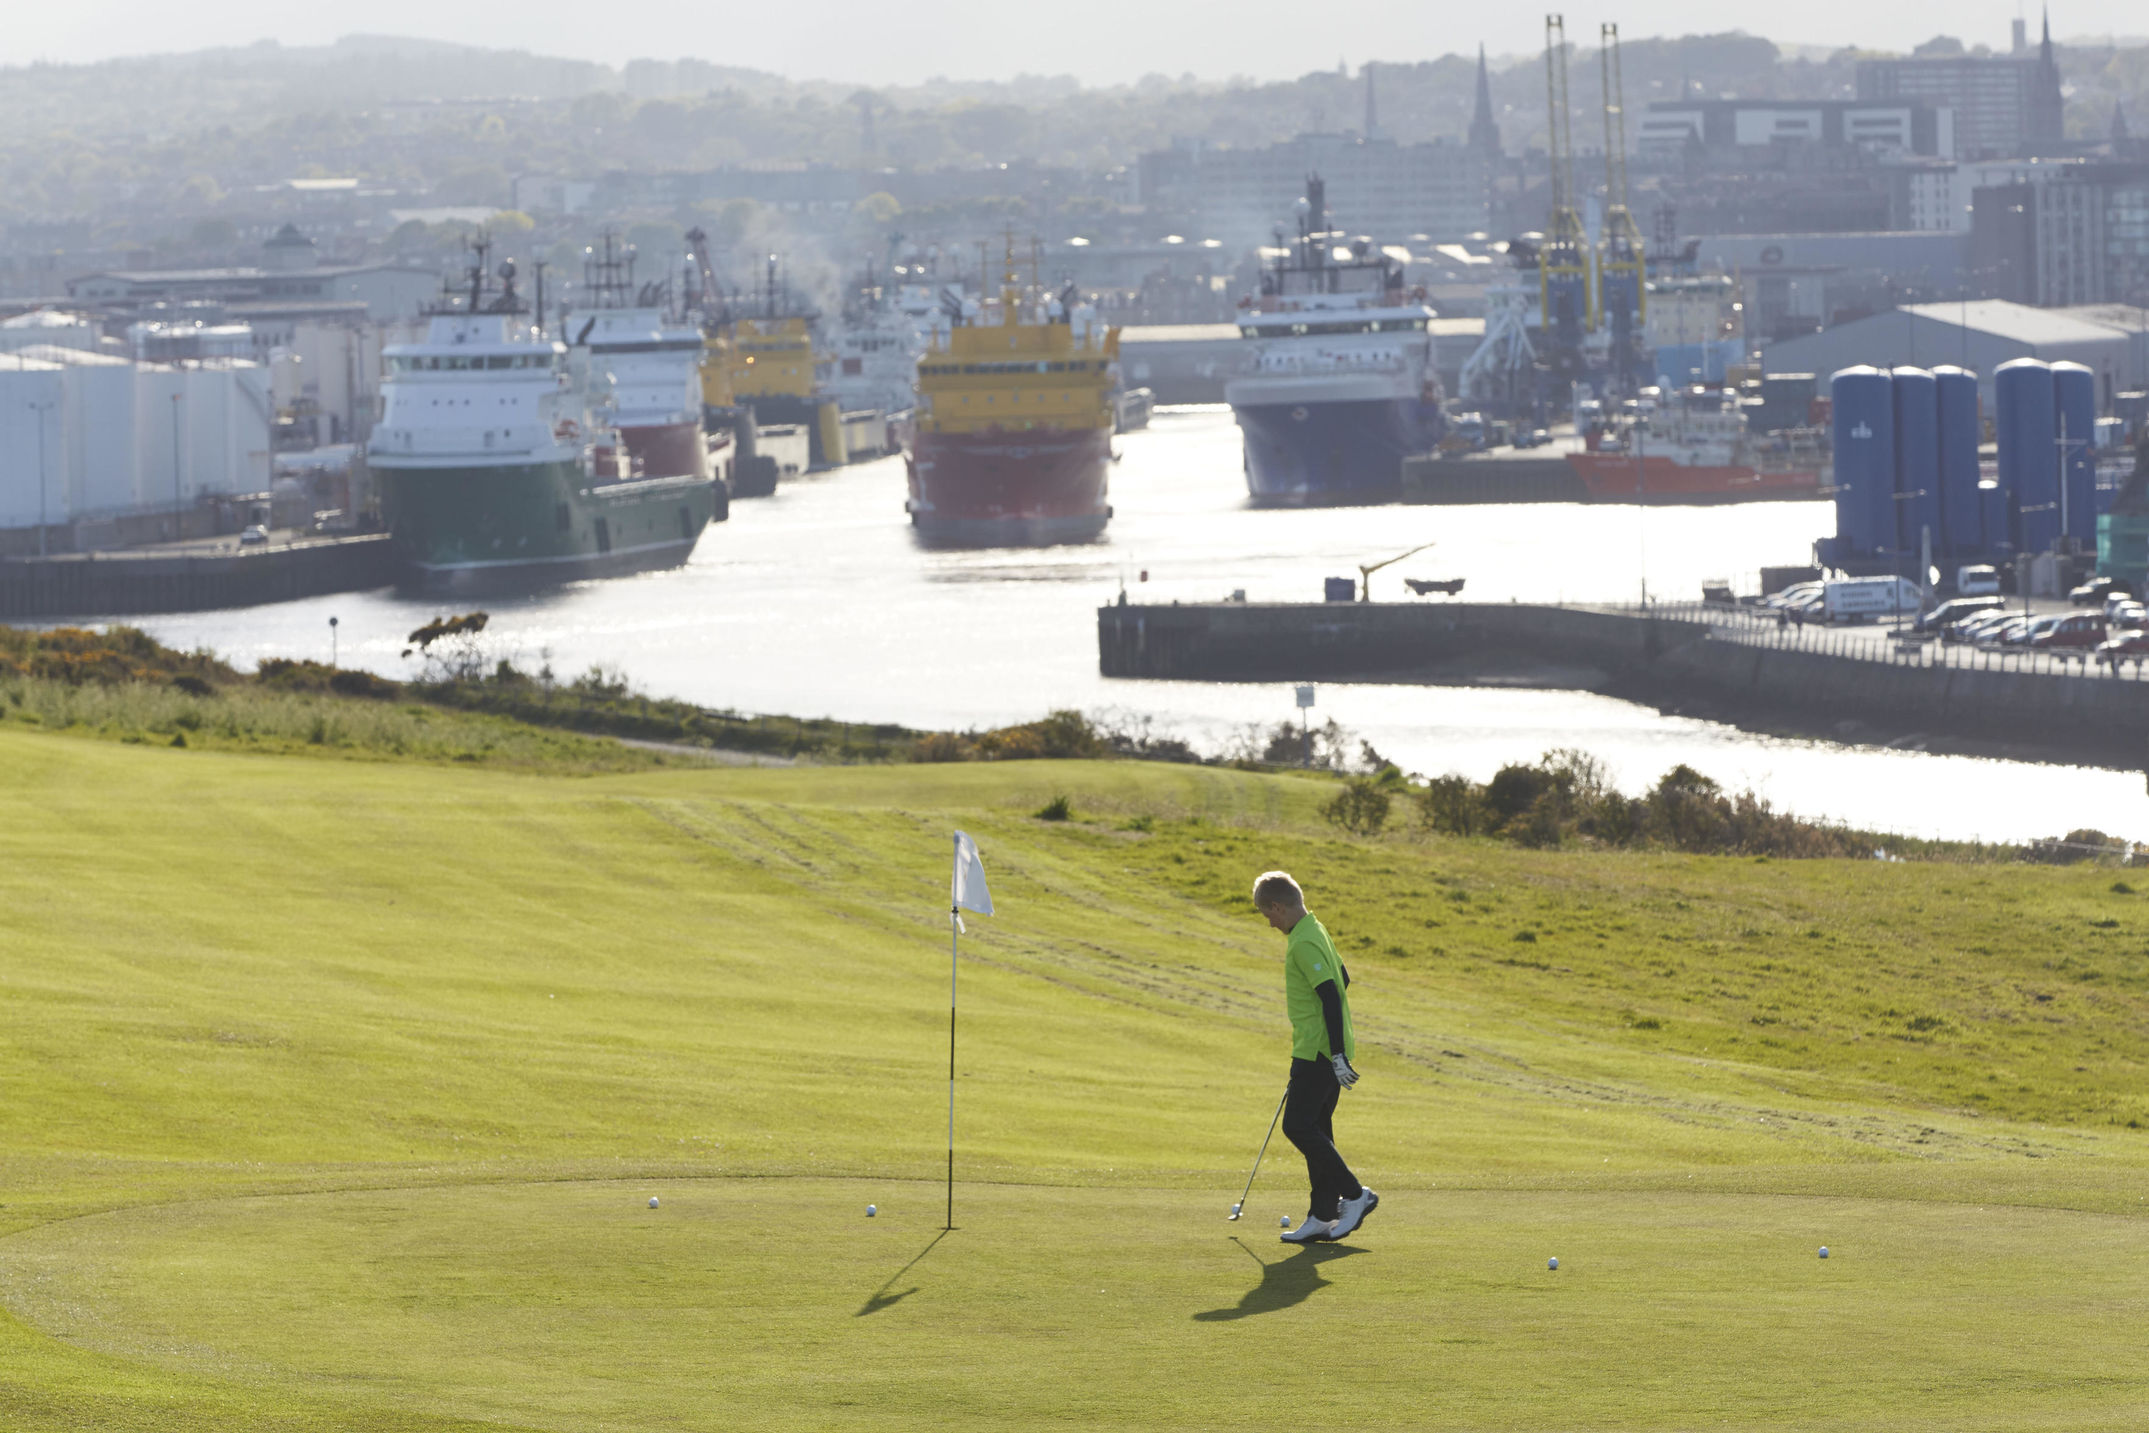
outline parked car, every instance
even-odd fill
[[[2094,648],[2107,638],[2107,623],[2102,613],[2077,613],[2040,619],[2028,640],[2028,645],[2043,648],[2075,649]]]
[[[1762,605],[1773,608],[1789,608],[1808,594],[1818,594],[1826,585],[1820,581],[1807,581],[1790,585],[1764,598]]]
[[[1997,568],[1987,565],[1971,565],[1960,567],[1957,572],[1956,590],[1959,595],[1966,596],[1998,595],[2001,591],[2001,583]]]
[[[2130,630],[2110,636],[2096,647],[2093,656],[2098,663],[2115,667],[2123,661],[2130,661],[2139,666],[2144,659],[2149,659],[2149,631]]]
[[[1975,642],[1982,639],[1985,633],[1995,626],[2007,620],[2011,614],[2000,608],[1968,616],[1942,630],[1943,639],[1952,642]]]
[[[1921,632],[1940,631],[1972,615],[2002,609],[2005,599],[1996,596],[1960,597],[1944,601],[1919,617],[1914,624],[1914,629]]]
[[[2010,645],[2013,639],[2027,632],[2032,619],[2020,614],[2012,614],[1977,632],[1976,643],[1981,647],[1993,647]]]
[[[2091,579],[2072,589],[2069,594],[2070,604],[2077,606],[2101,606],[2112,594],[2131,595],[2125,584],[2116,578],[2101,576]]]
[[[267,528],[260,524],[254,524],[243,529],[238,538],[240,546],[266,545],[270,540]]]
[[[2149,607],[2136,600],[2130,599],[2114,603],[2107,611],[2108,624],[2114,628],[2134,629],[2149,626]]]

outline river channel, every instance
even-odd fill
[[[1236,427],[1222,408],[1160,411],[1150,430],[1121,436],[1112,486],[1115,520],[1097,544],[1036,550],[928,551],[915,544],[904,516],[902,460],[890,458],[788,483],[773,499],[738,502],[681,569],[486,603],[500,655],[570,676],[600,663],[649,692],[731,709],[960,729],[1024,721],[1057,707],[1141,718],[1208,751],[1227,750],[1254,726],[1296,719],[1289,686],[1107,680],[1098,673],[1094,611],[1125,587],[1136,600],[1319,600],[1323,581],[1428,542],[1434,547],[1372,576],[1376,600],[1402,600],[1402,577],[1465,577],[1470,600],[1632,601],[1643,592],[1689,600],[1714,576],[1751,591],[1761,565],[1806,561],[1812,540],[1833,528],[1830,504],[1809,502],[1685,510],[1550,506],[1254,510],[1245,501]],[[1631,791],[1684,761],[1731,789],[1752,788],[1783,809],[1885,831],[2015,841],[2085,827],[2149,838],[2149,807],[2141,774],[1767,738],[1578,691],[1331,684],[1318,688],[1315,721],[1333,718],[1408,770],[1487,777],[1500,765],[1564,745],[1594,752]],[[382,590],[249,609],[136,619],[168,644],[210,647],[243,667],[273,655],[328,657],[330,616],[337,616],[339,660],[392,676],[411,676],[405,636],[440,607]]]

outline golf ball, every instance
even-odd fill
[[[1286,1229],[1290,1227],[1290,1218],[1286,1215],[1279,1218],[1279,1226]]]
[[[1819,1258],[1824,1259],[1829,1258],[1829,1250],[1826,1246],[1822,1246],[1819,1250]]]
[[[877,1205],[869,1204],[866,1209],[866,1214],[869,1218],[877,1216]]]
[[[648,1202],[649,1207],[653,1209],[659,1207],[659,1198],[653,1195]]]
[[[1548,1260],[1548,1269],[1553,1270],[1557,1270],[1559,1266],[1559,1261],[1557,1257],[1553,1257]]]

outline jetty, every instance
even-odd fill
[[[1904,745],[1996,743],[2055,759],[2139,768],[2149,761],[2149,679],[2138,662],[2101,666],[2079,651],[1992,649],[1901,638],[1882,627],[1781,626],[1772,610],[1694,603],[1610,606],[1420,602],[1230,603],[1111,605],[1098,610],[1099,669],[1109,677],[1215,681],[1348,681],[1534,685],[1595,690],[1677,711],[1774,729]]]

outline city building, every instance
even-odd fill
[[[2038,184],[2065,173],[2083,161],[2072,159],[2032,159],[1898,165],[1889,170],[1895,187],[1891,212],[1891,227],[1903,230],[1968,232],[1972,226],[1973,194],[1979,189],[2021,184]]]
[[[1263,243],[1281,226],[1289,231],[1310,174],[1324,179],[1334,224],[1347,232],[1398,241],[1420,233],[1436,241],[1451,241],[1487,229],[1486,159],[1467,145],[1440,142],[1407,144],[1349,133],[1319,133],[1256,149],[1224,148],[1190,140],[1141,156],[1138,169],[1139,203],[1235,245]]]
[[[1912,155],[1951,159],[1956,151],[1952,109],[1923,101],[1785,101],[1718,99],[1714,100],[1652,102],[1643,117],[1636,149],[1642,157],[1666,160],[1698,158],[1716,165],[1748,165],[1774,155],[1773,167],[1847,167],[1858,156]]]
[[[1973,193],[1970,261],[1981,291],[2017,302],[2047,307],[2108,303],[2149,303],[2149,162],[2119,164],[2077,163],[2017,182],[1979,188]]]
[[[2059,153],[2065,146],[2063,96],[2047,18],[2041,43],[2035,56],[1927,56],[1859,61],[1856,73],[1857,99],[1866,103],[1918,102],[1952,111],[1955,156],[1968,159],[2013,158]]]
[[[359,302],[377,323],[414,316],[422,305],[439,297],[442,276],[433,269],[391,263],[342,266],[320,264],[312,242],[288,224],[263,245],[263,262],[255,266],[197,270],[106,270],[67,280],[67,296],[74,301],[136,311],[155,305],[224,304],[255,302]]]
[[[1503,154],[1500,136],[1491,100],[1489,73],[1484,48],[1480,43],[1473,115],[1466,139],[1466,146],[1488,164],[1499,160]]]

